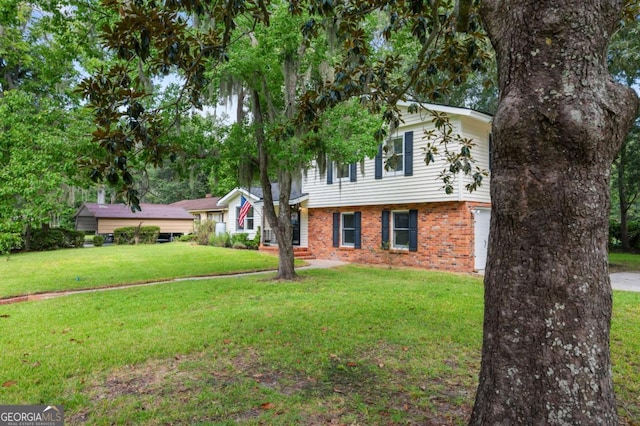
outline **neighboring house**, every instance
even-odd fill
[[[444,270],[466,272],[485,269],[490,216],[489,177],[485,177],[480,188],[470,194],[465,188],[471,177],[459,175],[454,180],[454,191],[446,194],[439,174],[449,165],[441,158],[426,166],[424,159],[427,143],[426,132],[434,128],[431,115],[424,108],[415,113],[407,113],[408,104],[403,104],[402,125],[390,138],[387,152],[393,152],[397,161],[391,171],[385,168],[385,152],[380,145],[376,158],[364,160],[364,174],[358,164],[344,164],[328,161],[327,171],[322,175],[317,167],[312,167],[305,175],[298,190],[291,194],[291,202],[294,215],[294,244],[305,248],[318,258],[342,260],[352,262],[402,265]],[[489,171],[491,116],[473,110],[429,104],[428,109],[447,114],[453,127],[453,132],[474,140],[476,145],[471,151],[478,167]],[[228,205],[228,232],[248,232],[253,236],[259,223],[263,231],[263,243],[270,244],[271,235],[262,215],[262,194],[254,190],[235,189],[220,200],[219,204]],[[242,194],[254,205],[252,228],[236,229],[236,217]],[[449,146],[450,150],[459,151],[459,147]]]
[[[209,221],[214,221],[217,223],[225,223],[225,218],[226,208],[218,204],[220,199],[219,197],[213,197],[209,194],[204,198],[179,201],[171,204],[171,206],[182,207],[194,216],[196,222]]]
[[[277,241],[263,213],[263,192],[261,188],[253,187],[247,190],[243,188],[235,188],[219,200],[219,205],[228,207],[227,218],[227,231],[232,234],[239,233],[247,233],[250,239],[254,239],[259,227],[261,231],[261,245],[266,246],[277,246]],[[308,247],[308,225],[306,211],[301,206],[308,198],[307,194],[301,194],[298,188],[293,185],[289,205],[292,213],[293,235],[293,246]],[[238,223],[238,219],[242,196],[252,205],[242,226]],[[278,184],[272,184],[272,194],[275,201],[279,199],[279,188]],[[276,214],[280,206],[276,202]]]
[[[160,226],[161,238],[170,240],[176,237],[193,232],[194,217],[183,208],[171,205],[151,204],[140,204],[141,211],[132,212],[129,206],[122,204],[85,203],[80,207],[75,216],[76,229],[80,231],[92,231],[99,235],[112,236],[116,228],[132,226]]]

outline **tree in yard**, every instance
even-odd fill
[[[491,174],[492,214],[488,261],[485,273],[485,314],[481,374],[471,424],[617,424],[617,416],[610,365],[609,342],[612,294],[608,273],[607,242],[610,167],[637,112],[638,98],[632,90],[613,81],[607,69],[607,45],[623,14],[623,1],[507,1],[485,0],[482,6],[483,19],[497,54],[500,99],[493,125],[493,150]]]
[[[609,355],[611,292],[607,267],[607,239],[610,167],[636,114],[638,102],[634,92],[614,82],[607,71],[607,45],[623,14],[623,2],[611,0],[483,1],[482,19],[496,52],[500,95],[493,127],[493,150],[491,170],[492,216],[489,256],[485,277],[485,319],[480,379],[471,424],[616,424],[616,415]],[[395,103],[407,94],[426,100],[439,98],[450,85],[462,84],[470,71],[483,66],[482,37],[478,27],[477,3],[471,0],[418,2],[377,2],[290,2],[289,9],[294,16],[305,16],[301,33],[310,40],[332,28],[340,54],[332,68],[332,78],[299,94],[296,117],[290,97],[285,97],[284,117],[313,132],[320,130],[323,111],[358,96],[378,108],[393,127],[399,120]],[[86,83],[85,89],[98,113],[96,140],[110,148],[120,166],[127,148],[137,142],[158,153],[152,118],[133,106],[144,94],[129,76],[137,55],[146,60],[149,70],[167,70],[176,63],[183,71],[195,105],[206,84],[206,69],[229,59],[228,47],[237,28],[249,35],[256,24],[269,21],[269,4],[261,1],[210,5],[197,1],[167,2],[163,8],[132,2],[107,1],[122,12],[123,20],[107,31],[109,43],[120,52],[123,64]],[[265,128],[267,97],[255,88],[250,93],[255,127]],[[416,54],[404,56],[385,51],[395,38],[414,43]],[[378,12],[387,22],[378,33],[367,31],[370,16]],[[206,17],[206,31],[196,35],[187,22],[200,22]],[[273,142],[295,133],[286,120]],[[267,133],[255,132],[257,146],[267,147]],[[188,21],[180,14],[190,12],[198,18]],[[247,17],[250,25],[240,26],[239,15]],[[107,171],[118,181],[118,166]],[[267,151],[259,149],[259,161],[263,163]]]

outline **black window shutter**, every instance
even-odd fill
[[[352,182],[356,182],[357,180],[357,163],[351,163],[350,166],[350,181]]]
[[[381,232],[382,236],[382,247],[386,249],[386,248],[390,248],[389,239],[389,226],[390,212],[386,210],[382,210],[382,228]]]
[[[411,131],[404,134],[404,176],[413,176],[413,132]]]
[[[361,247],[361,212],[355,212],[354,215],[354,248],[356,249],[360,249]]]
[[[383,164],[382,163],[382,144],[380,144],[378,148],[378,152],[375,157],[375,179],[382,179]]]
[[[418,210],[410,210],[409,213],[409,251],[417,251],[417,224]]]
[[[332,184],[333,182],[333,162],[329,161],[327,164],[327,168],[326,172],[327,178],[327,184]]]
[[[333,247],[339,247],[340,222],[340,213],[333,213]]]

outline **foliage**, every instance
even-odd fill
[[[114,230],[114,243],[118,245],[147,244],[154,244],[157,242],[160,232],[160,226],[131,226],[129,227],[122,227]]]
[[[37,229],[32,232],[30,249],[34,251],[42,251],[55,250],[65,248],[80,248],[84,246],[84,233],[78,231],[59,228],[44,228],[42,229]]]
[[[182,242],[192,242],[196,241],[196,237],[197,238],[195,234],[191,233],[192,234],[186,234],[179,237],[178,237],[177,241]]]
[[[210,236],[209,245],[211,246],[224,248],[228,248],[232,246],[232,238],[230,234],[225,232],[226,233],[216,234]]]
[[[11,253],[12,251],[17,250],[23,247],[23,241],[22,237],[20,233],[12,232],[0,232],[0,256]]]
[[[215,221],[206,220],[202,220],[196,225],[195,234],[195,241],[200,245],[208,245],[210,240],[211,236],[215,234],[216,225]]]
[[[93,237],[93,244],[95,247],[99,247],[103,246],[105,240],[104,236],[100,235],[96,235],[94,236]]]

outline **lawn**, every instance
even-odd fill
[[[0,298],[46,292],[100,287],[171,279],[180,277],[213,275],[264,270],[277,269],[278,259],[274,255],[248,250],[235,250],[175,242],[177,243],[133,246],[127,245],[77,249],[72,249],[34,253],[24,253],[0,257]]]
[[[481,341],[483,291],[481,279],[471,276],[412,270],[348,266],[335,270],[312,270],[301,272],[305,279],[291,283],[269,281],[257,276],[169,283],[159,286],[130,288],[109,292],[87,293],[40,301],[0,306],[0,404],[40,403],[65,405],[67,424],[237,424],[313,425],[326,424],[464,424],[470,413],[476,385]],[[615,291],[612,333],[613,371],[622,423],[640,424],[640,294]]]
[[[614,252],[609,254],[609,263],[611,272],[636,271],[640,271],[640,254],[622,253]]]

